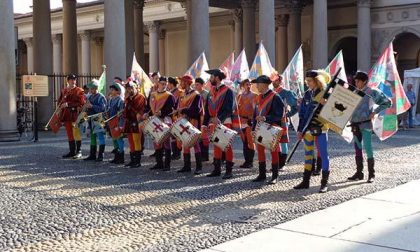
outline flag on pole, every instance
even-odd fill
[[[373,130],[380,140],[384,140],[390,137],[396,133],[398,129],[398,123],[397,116],[407,111],[411,106],[403,88],[401,80],[399,76],[394,57],[393,43],[392,41],[369,72],[369,77],[368,86],[372,88],[376,88],[382,91],[386,96],[392,100],[392,106],[378,114],[373,121]]]
[[[234,52],[232,52],[226,60],[220,65],[219,69],[223,71],[226,75],[226,80],[230,80],[231,70],[234,63]]]
[[[131,79],[137,82],[138,86],[139,92],[145,96],[149,94],[153,84],[146,72],[145,72],[139,64],[136,58],[135,54],[134,53],[133,58],[131,73]]]
[[[267,75],[269,78],[275,71],[275,70],[272,66],[267,52],[262,42],[262,40],[259,45],[259,47],[253,62],[253,64],[250,70],[249,77],[251,79],[256,79],[258,76],[263,75]]]
[[[338,76],[338,79],[340,79],[346,82],[347,84],[347,78],[344,63],[343,54],[341,49],[334,58],[329,64],[325,70],[327,72],[331,75],[329,76],[335,76],[335,75],[340,67],[341,69],[341,71]]]
[[[100,77],[98,81],[98,92],[105,96],[106,96],[106,67],[107,66],[103,65],[102,64],[103,72]]]
[[[186,75],[191,75],[194,79],[198,77],[200,77],[205,81],[207,81],[210,77],[211,76],[204,71],[209,70],[208,61],[207,63],[206,57],[204,52],[202,52],[202,53],[190,67],[185,74]]]
[[[299,97],[303,97],[304,91],[304,74],[302,46],[300,46],[298,50],[296,52],[286,68],[282,74],[285,87],[287,89],[294,91],[298,96]]]
[[[331,76],[335,76],[335,75],[340,68],[342,69],[341,70],[338,76],[338,80],[339,78],[347,83],[347,79],[344,62],[342,51],[340,50],[338,53],[325,69],[325,71],[329,73]],[[341,136],[346,142],[351,143],[353,139],[353,134],[351,131],[351,127],[348,127],[350,123],[348,123],[348,124],[343,130],[341,133]]]
[[[250,69],[249,71],[248,61],[247,61],[245,49],[244,48],[235,61],[232,67],[230,75],[230,80],[237,86],[240,82],[249,77]]]

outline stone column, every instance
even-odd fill
[[[144,0],[134,0],[134,38],[135,48],[136,58],[139,64],[140,64],[143,68],[145,64],[144,51],[144,29],[143,16]],[[130,59],[132,59],[132,56],[130,56]]]
[[[165,42],[166,30],[160,30],[159,33],[159,69],[161,73],[166,75],[165,60]]]
[[[1,57],[0,72],[0,86],[1,90],[0,95],[0,141],[17,141],[18,139],[16,120],[16,76],[15,53],[14,51],[15,47],[14,14],[13,13],[13,0],[2,0],[0,3],[0,15],[3,19],[0,23],[0,53]]]
[[[243,15],[242,9],[236,9],[232,11],[231,11],[233,16],[234,24],[234,47],[236,58],[240,54],[243,48],[243,30],[242,13]]]
[[[248,63],[251,65],[253,62],[256,52],[256,44],[255,21],[255,9],[256,5],[255,0],[242,0],[241,5],[242,5],[243,15],[243,45],[245,49],[247,57]]]
[[[291,59],[298,48],[300,47],[301,43],[301,16],[302,8],[301,4],[297,2],[293,2],[293,4],[289,6],[289,20],[287,33],[288,35],[288,56],[289,60]]]
[[[288,15],[284,14],[283,14],[276,16],[276,25],[277,29],[276,34],[276,43],[277,61],[276,69],[280,72],[285,71],[283,70],[287,67],[288,61],[288,56],[287,33]]]
[[[52,50],[51,29],[50,6],[49,0],[38,0],[33,2],[33,47],[34,53],[33,57],[38,60],[34,60],[34,73],[41,75],[48,75],[52,74]],[[53,91],[54,91],[51,81],[49,84],[49,97],[40,97],[38,100],[38,118],[39,126],[44,126],[45,124],[53,113]]]
[[[149,72],[154,72],[159,71],[159,22],[155,21],[151,22],[147,22],[146,25],[148,29],[149,33]]]
[[[33,73],[34,70],[33,65],[33,38],[25,38],[24,41],[26,45],[27,49],[27,73]]]
[[[63,73],[63,69],[62,62],[63,64],[62,55],[62,35],[60,34],[56,34],[52,36],[53,48],[53,72],[57,74],[58,73]]]
[[[328,31],[327,8],[327,0],[315,0],[313,7],[313,69],[321,69],[325,68],[328,64]]]
[[[90,74],[91,72],[91,35],[89,31],[85,31],[79,34],[79,35],[81,39],[81,53],[82,61],[81,59],[82,67],[82,74]]]
[[[186,36],[187,54],[187,60],[190,61],[186,64],[189,66],[195,59],[193,59],[191,49],[190,51],[191,45],[191,34],[192,30],[191,19],[191,0],[184,0],[186,1],[181,3],[181,4],[184,9],[186,14],[185,18],[186,24]]]
[[[266,49],[272,65],[275,66],[275,60],[276,62],[275,53],[275,12],[274,14],[275,9],[274,0],[259,0],[259,35],[260,39],[263,43],[263,44]]]
[[[77,28],[76,5],[76,0],[63,0],[63,69],[65,74],[72,73],[78,73],[78,60],[77,37]]]
[[[371,0],[358,0],[358,26],[357,52],[357,65],[358,69],[366,72],[370,70],[371,64],[371,19],[370,12]]]
[[[190,41],[191,43],[190,49],[191,51],[191,62],[193,61],[204,51],[208,62],[210,63],[211,59],[210,58],[209,33],[209,0],[190,0],[191,2],[191,37]]]
[[[125,0],[125,10],[126,36],[126,75],[120,77],[124,79],[124,78],[131,73],[132,62],[132,58],[135,50],[134,47],[134,13],[133,9],[134,7],[133,0]]]
[[[108,84],[115,76],[121,76],[121,78],[125,77],[126,71],[126,50],[125,21],[125,5],[123,1],[105,0],[104,3],[105,27],[104,35],[105,39],[105,65],[107,66],[106,75],[106,79],[108,80]]]

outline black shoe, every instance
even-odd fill
[[[266,162],[259,162],[259,176],[258,174],[257,178],[253,179],[252,182],[261,182],[266,180]]]
[[[133,164],[130,165],[130,168],[136,168],[141,167],[141,152],[139,151],[135,151],[133,154],[134,160]]]
[[[164,168],[163,165],[163,149],[158,149],[160,150],[155,150],[155,153],[156,165],[150,168],[152,170],[162,169]]]
[[[279,165],[277,164],[272,164],[272,176],[269,182],[267,183],[272,184],[273,184],[273,185],[277,183],[278,176],[279,172]]]
[[[283,171],[284,169],[285,163],[286,165],[287,154],[284,154],[280,152],[279,155],[279,171]]]
[[[308,189],[310,186],[310,179],[312,171],[310,170],[305,170],[303,174],[303,181],[301,183],[294,187],[294,189],[298,189],[296,190],[303,189]]]
[[[328,182],[330,171],[322,171],[321,187],[320,188],[319,193],[326,193],[328,190]]]
[[[117,154],[118,153],[118,149],[116,148],[114,148],[111,152],[111,154]]]
[[[350,181],[354,181],[363,180],[364,178],[364,173],[362,172],[355,171],[357,172],[352,176],[347,178]]]
[[[164,166],[163,170],[166,171],[170,171],[171,167],[171,151],[170,149],[166,149],[164,150],[165,154],[164,156],[165,156]]]
[[[348,178],[349,181],[355,181],[362,180],[364,179],[363,166],[363,157],[361,156],[355,156],[356,168],[356,172],[353,176],[349,177]]]
[[[223,177],[221,178],[224,179],[231,179],[233,176],[232,172],[234,163],[229,161],[226,161],[226,171]]]
[[[374,162],[374,158],[369,158],[368,160],[367,158],[368,170],[368,178],[367,183],[373,183],[375,181],[375,177]]]
[[[99,147],[99,151],[97,159],[96,157],[96,162],[102,162],[104,157],[105,147],[105,145],[101,145]]]
[[[87,161],[91,161],[96,160],[97,146],[95,145],[91,145],[90,148],[90,152],[89,156],[83,159],[83,160]]]
[[[120,152],[116,154],[116,162],[115,160],[114,164],[124,164],[124,152]]]
[[[191,154],[189,153],[187,154],[183,154],[184,164],[184,165],[181,169],[177,171],[178,173],[191,172]]]
[[[131,167],[135,162],[135,156],[134,152],[130,152],[130,162],[126,164],[125,163],[125,167]]]
[[[194,175],[198,175],[201,174],[202,170],[202,157],[201,153],[197,153],[195,154],[196,168],[194,172]]]
[[[214,159],[214,168],[212,172],[209,174],[205,176],[207,177],[216,177],[221,176],[221,160],[219,159]]]
[[[81,145],[81,141],[76,141],[76,152],[74,157],[73,157],[74,159],[78,159],[82,158]]]
[[[75,156],[76,153],[75,152],[76,146],[74,141],[70,141],[68,142],[69,146],[69,153],[66,154],[61,157],[64,159],[71,158]]]

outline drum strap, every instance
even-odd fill
[[[218,112],[222,106],[224,99],[229,88],[226,86],[222,86],[219,91],[216,91],[216,89],[214,86],[211,90],[211,91],[208,104],[209,113],[212,117],[216,116]]]
[[[274,97],[276,93],[272,91],[267,96],[263,98],[261,94],[259,97],[259,98],[257,110],[258,114],[262,116],[266,116],[271,108],[272,102]]]

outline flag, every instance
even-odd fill
[[[384,140],[390,137],[396,133],[398,129],[398,123],[397,116],[407,111],[411,106],[403,88],[401,80],[399,76],[394,57],[393,43],[392,41],[369,72],[369,77],[368,86],[372,88],[376,88],[383,92],[386,96],[392,100],[392,106],[378,114],[373,121],[373,130],[380,140]]]
[[[325,71],[329,73],[331,76],[335,76],[339,68],[340,69],[341,67],[341,71],[338,75],[338,79],[340,79],[346,82],[347,84],[347,78],[345,68],[342,51],[340,50],[338,53],[325,69]],[[347,127],[351,124],[349,122],[346,127],[345,126],[342,132],[341,131],[341,136],[346,142],[351,143],[353,139],[353,134],[351,131],[351,127]]]
[[[275,71],[275,70],[272,66],[267,52],[262,42],[262,40],[259,45],[259,48],[254,59],[253,64],[250,71],[249,76],[250,79],[256,79],[258,76],[263,75],[267,75],[269,78]]]
[[[108,123],[110,131],[112,138],[114,138],[115,139],[120,137],[122,133],[122,129],[120,127],[120,115],[117,115],[108,121]]]
[[[103,71],[103,72],[98,81],[98,92],[105,96],[106,96],[106,66],[104,65],[102,66],[104,70]]]
[[[208,61],[207,63],[206,57],[204,52],[203,52],[190,67],[185,74],[186,75],[191,75],[194,79],[198,77],[200,77],[205,81],[207,81],[210,77],[211,76],[204,71],[209,70]]]
[[[230,78],[231,81],[237,86],[240,82],[249,77],[249,72],[250,72],[246,55],[245,49],[244,48],[235,61],[231,69]]]
[[[336,56],[334,58],[329,64],[325,70],[327,72],[331,75],[329,76],[335,76],[335,75],[340,67],[341,67],[341,71],[338,76],[338,79],[340,79],[346,82],[347,84],[347,78],[344,63],[342,50],[340,50]]]
[[[226,80],[230,80],[231,70],[234,63],[234,52],[232,52],[226,60],[220,65],[219,69],[223,71],[226,75]]]
[[[139,92],[145,96],[149,94],[153,84],[146,72],[145,72],[139,64],[136,58],[135,54],[134,53],[133,58],[131,73],[131,79],[137,82],[138,86]]]
[[[287,89],[294,91],[298,96],[299,97],[303,97],[304,91],[304,74],[302,46],[300,46],[298,50],[296,52],[286,68],[282,74],[285,87]]]

